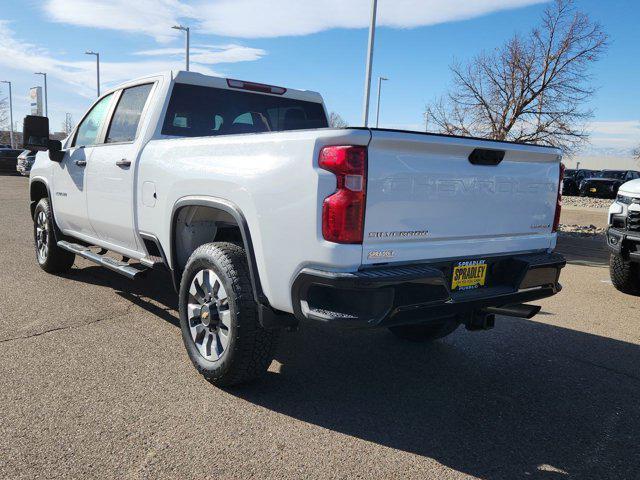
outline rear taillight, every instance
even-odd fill
[[[559,174],[559,183],[557,197],[556,207],[553,227],[552,232],[557,232],[559,227],[562,207],[562,186],[564,175],[565,167],[563,163],[560,163]]]
[[[337,179],[337,190],[323,201],[322,230],[324,239],[335,243],[356,244],[362,243],[363,239],[366,190],[367,148],[362,146],[329,146],[322,149],[319,156],[319,167],[334,173]]]

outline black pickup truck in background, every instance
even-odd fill
[[[566,169],[564,175],[562,187],[562,191],[563,195],[570,196],[576,196],[580,194],[579,184],[586,178],[591,178],[596,172],[592,170],[582,169]]]
[[[586,196],[602,198],[608,198],[612,199],[616,198],[618,191],[621,185],[629,181],[640,178],[640,172],[631,170],[602,170],[604,171],[594,173],[593,175],[582,180],[579,185],[579,192],[581,196]]]
[[[17,164],[17,156],[24,151],[20,149],[0,148],[0,174],[17,174],[16,168]]]

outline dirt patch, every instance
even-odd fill
[[[573,196],[563,196],[563,206],[575,207],[590,208],[597,208],[608,209],[614,201],[613,199],[607,199],[587,197]]]
[[[602,235],[606,232],[606,228],[595,226],[597,225],[587,225],[569,224],[571,225],[563,224],[559,224],[559,231],[561,235],[576,236],[589,236],[589,237]]]

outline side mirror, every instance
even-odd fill
[[[64,153],[62,150],[62,145],[61,141],[57,140],[49,140],[49,157],[52,161],[60,163],[64,157]]]
[[[41,151],[49,149],[49,119],[45,117],[29,115],[25,117],[23,124],[23,138],[24,148],[32,150]]]

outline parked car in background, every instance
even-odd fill
[[[25,176],[29,176],[30,171],[36,157],[36,151],[25,150],[17,156],[16,169],[21,175]]]
[[[0,148],[0,173],[9,173],[16,174],[17,159],[18,155],[23,151],[9,148]]]
[[[612,282],[615,288],[624,293],[640,295],[640,178],[626,183],[621,186],[616,200],[609,209],[609,227],[607,231],[607,243],[611,252],[610,263],[610,274]]]
[[[562,191],[563,195],[572,196],[576,196],[580,194],[579,186],[581,181],[594,175],[597,172],[593,170],[581,169],[567,169],[566,168],[562,186]]]
[[[616,198],[618,191],[622,184],[635,179],[640,179],[640,172],[629,170],[604,170],[595,173],[592,177],[584,179],[579,185],[580,195],[585,196],[589,196],[601,198]]]

